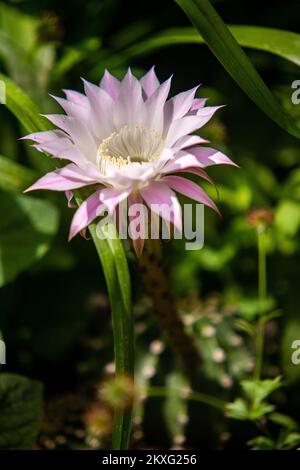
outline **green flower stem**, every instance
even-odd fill
[[[116,373],[117,377],[127,376],[133,380],[134,376],[134,341],[130,278],[126,259],[122,243],[116,234],[115,227],[111,223],[104,232],[104,228],[99,228],[97,233],[97,224],[93,223],[88,227],[93,240],[103,268],[109,294],[112,314],[112,320],[114,339],[114,349]],[[132,420],[132,407],[125,410],[118,410],[115,414],[112,441],[112,449],[117,450],[127,450],[129,446]],[[76,200],[79,204],[83,201],[77,194]]]
[[[257,230],[258,250],[258,289],[259,311],[259,318],[257,323],[256,332],[256,363],[254,373],[254,380],[259,380],[261,375],[263,359],[264,341],[265,319],[264,315],[265,311],[266,300],[267,294],[267,285],[266,262],[265,235],[265,226],[260,224]]]
[[[194,391],[187,391],[174,388],[170,391],[164,387],[160,387],[150,387],[145,389],[145,394],[149,397],[170,397],[170,393],[175,397],[181,398],[185,398],[188,400],[195,401],[212,407],[222,411],[223,413],[225,410],[226,402],[218,398],[209,395]]]

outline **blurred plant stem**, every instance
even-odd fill
[[[163,266],[162,245],[161,240],[156,240],[146,239],[143,252],[138,259],[138,263],[139,267],[147,293],[151,296],[153,303],[154,311],[174,350],[180,359],[187,373],[191,374],[198,368],[201,362],[200,354],[191,336],[186,333],[182,322],[177,311],[175,301],[171,293],[168,278]]]
[[[267,284],[266,261],[265,236],[266,226],[263,224],[259,224],[257,228],[257,235],[258,257],[258,294],[259,312],[259,316],[256,327],[256,363],[254,371],[254,380],[259,381],[261,374],[263,359],[264,341],[265,319],[265,313]]]
[[[207,405],[224,412],[225,410],[226,402],[216,397],[198,392],[190,390],[184,390],[173,388],[171,392],[173,397],[178,397],[183,398],[187,400],[195,401]],[[170,391],[165,387],[160,387],[156,386],[154,387],[150,387],[145,390],[145,394],[149,397],[170,397]]]

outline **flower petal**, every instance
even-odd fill
[[[105,72],[101,81],[100,82],[100,87],[104,89],[111,97],[114,101],[117,99],[119,92],[120,85],[120,81],[111,74],[110,74],[108,70],[105,70]]]
[[[55,125],[67,133],[83,155],[89,160],[95,161],[97,153],[98,148],[91,134],[87,123],[80,120],[72,116],[61,115],[55,114],[50,115],[45,115],[46,118]]]
[[[195,111],[199,109],[200,108],[204,107],[207,101],[207,99],[205,98],[195,98],[191,107],[190,111]]]
[[[177,140],[176,144],[171,148],[174,152],[194,146],[200,144],[206,143],[210,142],[197,135],[186,135]]]
[[[100,195],[100,200],[107,208],[110,214],[112,214],[117,205],[121,202],[127,198],[131,191],[131,188],[121,189],[110,188],[106,188],[101,190]]]
[[[146,109],[147,117],[145,124],[151,129],[154,129],[159,132],[163,133],[164,117],[164,106],[166,102],[170,89],[172,77],[161,84],[150,97],[146,100],[145,105]]]
[[[173,120],[178,119],[182,117],[186,114],[187,114],[193,104],[195,94],[199,86],[197,86],[193,88],[184,92],[182,92],[176,95],[172,98],[166,103],[166,106],[171,106],[173,110],[172,114]]]
[[[85,122],[87,120],[90,113],[90,111],[88,106],[83,106],[80,104],[75,103],[66,99],[54,96],[55,95],[50,95],[64,110],[67,114],[76,118],[81,119]]]
[[[202,203],[212,208],[217,212],[219,212],[215,204],[202,188],[198,185],[192,181],[180,176],[167,176],[160,180],[169,186],[176,191],[200,203]]]
[[[87,97],[83,94],[79,92],[72,90],[64,89],[63,91],[65,94],[68,101],[69,99],[69,101],[79,105],[82,106],[88,107],[89,105]]]
[[[180,231],[182,231],[182,216],[181,207],[175,193],[170,189],[167,185],[157,181],[153,181],[150,185],[140,190],[141,195],[150,209],[150,210],[159,215],[164,219],[174,224],[175,227]]]
[[[133,248],[138,258],[140,257],[143,251],[145,239],[139,236],[136,238],[131,238],[133,246]],[[139,193],[133,193],[128,196],[128,212],[130,212],[130,207],[136,204],[143,204],[143,201]],[[136,218],[134,217],[129,215],[128,218],[130,223]],[[141,217],[141,214],[138,216]]]
[[[140,79],[140,82],[142,86],[143,91],[145,94],[146,98],[149,98],[156,90],[159,87],[160,83],[156,75],[154,66]]]
[[[196,156],[186,152],[182,151],[180,152],[179,152],[177,156],[169,160],[166,164],[160,171],[161,174],[171,173],[175,171],[181,171],[187,168],[192,167],[202,167],[201,162],[200,164]]]
[[[203,168],[214,165],[222,164],[226,164],[238,167],[239,166],[235,163],[228,157],[223,153],[215,149],[207,147],[194,147],[186,149],[187,153],[195,156],[198,161]]]
[[[70,164],[55,171],[48,173],[41,178],[35,183],[24,191],[26,192],[34,190],[42,190],[67,191],[96,183],[97,181],[93,179],[82,170],[74,164]]]
[[[118,129],[126,125],[130,127],[144,123],[144,101],[142,97],[142,88],[138,79],[132,74],[129,68],[128,71],[121,82],[118,98],[114,107],[114,126]]]
[[[69,235],[69,242],[76,235],[86,227],[97,217],[103,214],[105,210],[105,206],[101,203],[99,198],[100,196],[101,190],[94,193],[81,204],[75,213],[71,225]]]
[[[181,138],[193,132],[201,127],[202,119],[195,115],[187,116],[173,121],[170,126],[166,136],[165,144],[167,147],[171,147]]]

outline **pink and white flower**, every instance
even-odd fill
[[[180,193],[198,202],[216,209],[216,205],[200,186],[187,178],[183,177],[180,173],[191,173],[209,181],[208,176],[204,169],[212,165],[225,164],[235,165],[228,157],[219,151],[203,145],[206,141],[198,135],[191,134],[207,123],[219,107],[205,106],[207,100],[195,98],[197,87],[168,99],[171,82],[171,78],[160,84],[153,68],[139,81],[129,70],[121,82],[106,71],[98,87],[84,80],[85,94],[69,90],[64,90],[66,98],[54,97],[67,114],[63,115],[55,114],[46,116],[58,129],[32,134],[25,137],[34,141],[34,147],[55,157],[70,161],[67,165],[45,175],[26,191],[44,189],[58,191],[65,191],[70,202],[73,190],[90,185],[95,190],[80,206],[74,215],[70,230],[70,239],[86,227],[106,208],[109,212],[114,211],[121,202],[127,199],[129,205],[141,200],[151,209],[161,203],[171,209],[159,215],[163,218],[168,218],[179,231],[182,225],[181,207],[176,194]]]

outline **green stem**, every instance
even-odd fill
[[[112,321],[114,340],[114,350],[116,373],[117,377],[127,376],[133,380],[134,376],[134,341],[130,277],[127,262],[122,243],[118,237],[113,223],[105,227],[97,227],[97,223],[93,223],[88,227],[102,265],[107,285],[110,301],[112,316]],[[119,410],[115,412],[112,441],[112,446],[113,450],[127,450],[129,445],[132,421],[132,407],[125,410]],[[86,196],[82,189],[81,192],[76,194],[76,200],[79,205]]]
[[[199,402],[215,408],[224,412],[225,410],[226,402],[218,398],[209,395],[194,391],[190,391],[186,394],[184,390],[173,388],[172,391],[169,390],[164,387],[150,387],[145,390],[145,394],[150,397],[170,397],[170,392],[174,397],[185,398],[188,400]]]
[[[256,364],[254,372],[254,380],[259,380],[261,375],[263,359],[264,339],[265,319],[264,317],[267,293],[266,259],[265,240],[265,226],[261,225],[257,228],[258,246],[258,292],[259,314],[259,318],[257,322],[256,333]]]

